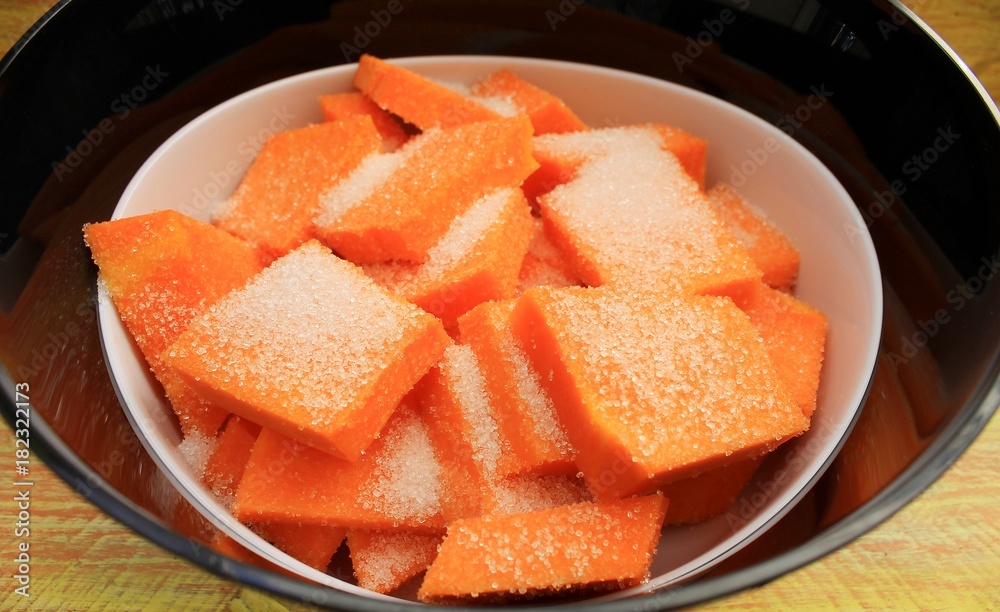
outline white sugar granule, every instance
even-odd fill
[[[449,228],[436,244],[428,250],[428,257],[425,263],[418,266],[395,262],[368,264],[362,266],[366,273],[380,285],[395,293],[405,295],[417,295],[422,289],[446,276],[449,271],[466,262],[476,254],[476,250],[493,229],[499,229],[504,209],[515,195],[513,189],[500,189],[478,200],[467,210],[453,220]]]
[[[177,448],[193,471],[198,481],[203,481],[208,462],[217,447],[217,439],[212,436],[208,436],[196,431],[192,431],[187,433]]]
[[[495,113],[503,117],[513,117],[521,113],[522,109],[516,104],[510,96],[471,96],[470,98],[484,106]]]
[[[352,533],[348,533],[348,545],[351,549],[351,556],[361,587],[381,593],[388,593],[410,578],[427,568],[435,556],[441,537],[397,531],[372,533],[364,547],[351,544],[357,541]]]
[[[499,222],[503,210],[508,201],[516,195],[514,189],[499,189],[481,198],[470,206],[464,213],[455,218],[444,235],[428,252],[428,259],[417,275],[421,278],[436,278],[449,269],[462,262],[473,253],[476,246],[482,241],[488,230]]]
[[[320,207],[315,219],[316,226],[325,227],[334,224],[340,217],[369,199],[419,152],[425,145],[436,137],[438,130],[429,130],[412,138],[394,151],[387,153],[373,153],[364,158],[358,166],[345,178],[339,182],[320,198]]]
[[[343,215],[366,200],[402,166],[406,159],[405,148],[391,153],[373,153],[364,158],[355,170],[337,184],[321,197],[319,211],[314,222],[319,226],[328,226],[334,223]]]
[[[466,84],[461,82],[446,79],[428,78],[432,82],[451,91],[466,97],[470,97],[471,93],[470,87]]]
[[[441,512],[441,470],[426,426],[416,415],[410,414],[401,418],[392,429],[385,434],[383,451],[376,460],[375,478],[370,493],[371,504],[382,513],[400,521],[406,520],[425,521]]]
[[[558,247],[546,236],[541,219],[534,219],[535,228],[519,276],[517,291],[518,296],[529,288],[539,286],[567,287],[580,285],[580,281],[566,267],[566,257]]]
[[[515,514],[529,512],[587,501],[592,501],[592,495],[581,479],[571,476],[552,476],[524,475],[499,481],[492,486],[493,497],[496,501],[495,514]]]
[[[473,95],[470,86],[460,82],[440,79],[430,79],[435,83],[453,92],[460,94],[471,101],[479,104],[485,107],[491,111],[503,117],[513,117],[522,112],[510,96],[502,96],[498,95],[490,96],[483,96]]]
[[[471,443],[474,461],[482,467],[487,482],[495,479],[499,460],[504,449],[497,423],[493,416],[485,381],[474,352],[467,345],[453,345],[445,351],[443,370],[465,418],[471,429]]]
[[[505,326],[500,332],[500,348],[507,357],[513,371],[518,395],[522,398],[526,418],[532,425],[535,435],[542,440],[552,445],[564,455],[568,455],[571,451],[569,443],[559,421],[551,399],[541,386],[541,381],[537,373],[528,361],[527,357],[513,336],[509,326]]]

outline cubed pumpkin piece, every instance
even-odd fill
[[[509,454],[503,470],[504,475],[535,474],[575,474],[577,470],[573,460],[573,451],[560,423],[551,399],[542,387],[540,379],[511,330],[511,318],[514,302],[509,300],[502,302],[487,302],[470,311],[459,320],[462,341],[472,349],[484,377],[486,388],[495,408],[496,420],[504,438],[509,441]]]
[[[448,230],[456,218],[486,196],[500,189],[517,187],[538,166],[531,155],[531,124],[525,116],[482,122],[446,130],[437,130],[417,136],[396,152],[369,156],[351,175],[328,194],[315,221],[315,234],[342,256],[358,264],[396,260],[418,263],[426,262],[430,251]]]
[[[246,419],[232,414],[218,436],[217,443],[205,467],[204,481],[227,508],[231,506],[254,444],[261,430],[260,426]]]
[[[758,456],[806,430],[809,422],[779,378],[755,326],[728,298],[619,292],[606,289],[537,289],[528,290],[518,301],[513,314],[513,330],[541,377],[573,447],[579,450],[576,462],[598,499],[606,500],[634,494],[743,459]]]
[[[475,84],[470,90],[474,96],[490,98],[503,97],[510,98],[517,107],[528,115],[534,128],[534,135],[580,131],[588,128],[563,101],[556,96],[528,82],[506,69],[501,69]]]
[[[717,184],[707,194],[718,217],[733,236],[738,239],[762,273],[762,281],[771,287],[787,292],[791,292],[796,282],[800,261],[800,254],[789,238],[768,219],[765,215],[732,189],[722,184]]]
[[[573,594],[616,589],[639,585],[647,580],[668,503],[660,494],[645,497],[601,503],[582,503],[527,513],[459,520],[450,526],[439,553],[426,575],[418,594],[421,601],[440,604],[503,603],[555,594]]]
[[[382,531],[350,530],[347,535],[347,539],[353,570],[359,586],[377,592],[385,594],[391,593],[408,581],[426,570],[437,555],[443,536],[407,532],[398,530]]]
[[[528,205],[519,188],[508,188],[491,193],[472,205],[467,211],[456,218],[439,242],[429,250],[427,263],[417,265],[393,262],[364,266],[365,271],[379,284],[440,318],[447,328],[454,327],[459,316],[482,302],[512,297],[515,292],[519,273],[534,228]]]
[[[232,196],[215,211],[212,223],[258,247],[271,261],[286,254],[311,238],[311,222],[318,209],[321,197],[356,168],[368,155],[380,150],[381,139],[370,117],[362,116],[285,131],[270,137],[263,145]]]
[[[275,522],[253,525],[252,529],[277,548],[318,571],[325,572],[332,558],[340,547],[346,536],[346,529],[311,525],[301,525],[296,522]]]
[[[560,250],[548,238],[545,233],[543,224],[540,219],[534,218],[535,229],[520,271],[517,290],[518,294],[532,287],[540,286],[561,287],[580,286],[582,283],[575,272],[572,264]]]
[[[353,462],[379,432],[400,400],[439,358],[450,341],[439,320],[377,286],[358,267],[336,257],[316,241],[311,241],[273,263],[245,287],[227,296],[194,322],[167,352],[166,358],[193,390],[224,408],[299,441]]]
[[[325,572],[333,555],[344,540],[344,531],[327,528],[283,526],[269,531],[253,528],[260,536],[281,550],[319,571]],[[258,555],[221,531],[216,531],[210,544],[212,549],[244,563],[294,578],[300,578],[297,574]]]
[[[318,100],[325,121],[330,122],[365,116],[370,117],[382,140],[382,150],[390,152],[396,150],[410,138],[400,120],[381,108],[363,94],[356,92],[333,94],[320,96]]]
[[[384,110],[391,112],[424,131],[434,128],[449,128],[476,122],[497,119],[500,115],[473,99],[412,71],[366,54],[359,57],[358,68],[354,80],[354,85]]]
[[[220,434],[205,468],[204,480],[227,508],[231,508],[253,447],[261,431],[261,427],[244,418],[232,414]],[[256,523],[250,527],[266,540],[293,557],[320,571],[325,571],[333,555],[339,547],[346,534],[345,530],[336,528],[301,525],[296,522]]]
[[[753,323],[757,326],[778,375],[806,417],[811,417],[816,408],[828,325],[827,317],[804,302],[784,292],[762,286],[757,303],[743,308]]]
[[[239,488],[233,510],[238,519],[252,523],[286,523],[374,530],[400,528],[427,533],[439,533],[452,519],[478,512],[478,500],[467,500],[465,485],[456,481],[464,476],[451,470],[431,435],[427,420],[410,405],[414,403],[407,399],[398,409],[377,438],[358,461],[350,462],[302,445],[288,438],[265,429],[257,440]]]
[[[721,515],[727,511],[737,499],[762,462],[764,457],[754,457],[713,469],[699,475],[686,478],[661,486],[658,491],[670,500],[670,510],[665,521],[665,525],[679,525],[699,523]]]
[[[162,211],[145,215],[86,225],[84,229],[85,239],[99,268],[103,285],[110,294],[118,312],[153,372],[162,385],[185,435],[196,432],[213,438],[228,415],[227,411],[196,395],[163,363],[163,354],[197,316],[232,290],[241,287],[263,267],[258,255],[250,245],[206,223],[195,220],[174,211]]]
[[[663,151],[658,133],[650,128],[618,128],[605,130],[535,137],[535,149],[580,163],[574,178],[538,199],[548,235],[570,259],[581,279],[590,286],[609,284],[640,287],[661,286],[664,290],[729,296],[740,302],[753,300],[762,275],[738,241],[725,230],[712,211],[707,199],[673,155]]]

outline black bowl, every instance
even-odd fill
[[[883,274],[885,311],[881,355],[868,402],[825,476],[783,520],[753,544],[696,581],[642,598],[602,604],[603,609],[656,609],[686,605],[762,583],[835,550],[888,517],[935,480],[969,444],[995,410],[997,399],[1000,293],[994,280],[1000,243],[1000,129],[997,108],[961,62],[909,12],[893,2],[793,0],[761,3],[697,0],[654,2],[504,0],[466,3],[459,0],[251,3],[238,0],[75,1],[58,4],[0,63],[0,180],[5,192],[0,218],[0,298],[5,418],[15,423],[15,382],[27,382],[32,390],[33,447],[62,478],[104,510],[148,538],[216,573],[304,601],[349,609],[386,609],[387,605],[295,580],[230,560],[202,546],[197,518],[184,505],[166,518],[157,469],[130,429],[107,373],[96,328],[94,268],[80,236],[81,223],[107,219],[135,170],[169,135],[204,110],[255,86],[307,70],[355,61],[361,51],[384,57],[451,54],[515,55],[568,60],[625,69],[693,87],[732,102],[786,130],[827,164],[854,198],[874,238]],[[806,117],[804,101],[819,93],[828,101]]]

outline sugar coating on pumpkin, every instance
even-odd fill
[[[353,460],[366,448],[402,397],[439,357],[449,341],[438,320],[378,287],[355,266],[336,257],[313,240],[272,264],[244,288],[227,296],[194,322],[168,351],[167,359],[193,388],[236,413],[323,450]]]
[[[792,291],[797,278],[800,261],[800,254],[789,238],[755,206],[732,189],[722,184],[717,184],[708,191],[707,195],[716,213],[729,232],[742,244],[753,261],[762,272],[762,281],[773,288],[788,292]]]
[[[358,172],[328,194],[314,222],[314,230],[317,236],[342,256],[358,264],[396,260],[423,263],[428,259],[428,251],[438,243],[456,218],[484,197],[500,189],[517,187],[538,166],[531,155],[531,124],[525,116],[518,116],[445,129],[430,130],[412,139],[398,151],[364,162]]]
[[[383,531],[352,530],[347,533],[347,539],[353,570],[359,586],[377,592],[386,594],[396,590],[406,582],[428,568],[436,556],[438,548],[443,538],[442,535],[413,533],[401,530]]]
[[[532,287],[540,286],[561,287],[580,286],[582,283],[573,268],[573,264],[559,248],[546,236],[542,220],[535,218],[534,223],[534,231],[519,274],[517,292],[519,294]]]
[[[492,511],[493,514],[517,514],[594,500],[593,495],[582,479],[572,475],[547,475],[527,474],[503,479],[495,483],[492,493],[495,499],[495,506]]]
[[[570,591],[575,592],[598,591],[638,585],[646,581],[668,502],[658,494],[644,497],[601,503],[582,503],[518,514],[458,520],[451,525],[437,557],[427,573],[417,596],[426,603],[501,603]]]
[[[440,365],[438,375],[427,398],[433,405],[432,418],[447,431],[446,444],[464,456],[464,465],[480,492],[483,513],[508,513],[517,508],[540,508],[589,498],[582,483],[567,474],[568,469],[531,471],[518,455],[516,446],[501,426],[496,406],[496,396],[491,392],[477,356],[469,346],[457,344],[448,349]],[[572,464],[563,457],[560,466]],[[574,476],[578,470],[571,468]]]
[[[479,89],[461,82],[443,79],[432,78],[431,81],[443,87],[478,103],[502,117],[512,117],[524,111],[510,95],[503,95],[498,92]]]
[[[430,378],[424,397],[424,404],[440,445],[446,448],[456,469],[465,475],[466,485],[476,497],[479,512],[491,512],[495,504],[494,487],[503,475],[502,468],[510,459],[512,448],[500,428],[487,385],[476,356],[468,346],[459,344],[450,347]]]
[[[364,158],[351,174],[323,195],[322,208],[318,211],[315,221],[318,225],[328,225],[334,223],[337,219],[369,198],[380,186],[391,178],[428,140],[418,138],[396,151],[392,152],[373,153]]]
[[[653,128],[617,128],[605,130],[535,137],[535,147],[580,163],[574,178],[538,199],[548,233],[573,261],[582,281],[593,286],[608,284],[643,287],[659,284],[675,291],[724,294],[743,300],[755,291],[762,274],[736,240],[723,228],[695,182],[686,174],[675,156],[661,149],[659,136]]]
[[[483,241],[484,235],[491,226],[500,220],[504,205],[514,190],[507,189],[494,192],[482,198],[471,206],[466,212],[455,218],[438,243],[428,250],[427,261],[419,267],[405,266],[394,262],[373,264],[363,267],[367,273],[392,292],[409,296],[418,296],[428,283],[436,282],[460,262],[474,255],[477,244]]]
[[[571,449],[560,424],[551,400],[541,387],[540,379],[508,328],[500,330],[500,349],[508,355],[512,369],[517,396],[524,400],[524,413],[529,421],[533,434],[542,441],[554,447],[560,455],[571,455]]]
[[[382,452],[374,456],[375,467],[370,496],[362,501],[363,506],[392,517],[402,517],[422,522],[441,512],[440,500],[442,496],[441,471],[426,427],[417,415],[408,416],[400,426],[387,432],[383,442]]]
[[[464,345],[453,345],[446,350],[442,366],[447,383],[462,411],[463,416],[469,428],[472,457],[482,470],[488,480],[495,480],[502,454],[509,451],[506,441],[501,438],[500,429],[494,417],[485,379],[472,349]]]
[[[217,447],[218,441],[216,437],[206,435],[198,431],[193,431],[182,439],[176,448],[199,481],[204,481],[208,464]]]
[[[262,432],[255,445],[238,491],[234,511],[238,519],[251,522],[298,522],[302,524],[378,530],[400,528],[433,533],[442,529],[454,516],[453,508],[463,502],[452,498],[452,475],[440,460],[441,452],[431,438],[425,417],[411,408],[408,401],[399,407],[380,434],[358,461],[350,462],[304,446],[268,430]]]
[[[501,189],[485,196],[472,205],[466,212],[455,219],[440,241],[428,251],[428,260],[418,274],[416,281],[433,279],[445,273],[462,260],[473,255],[477,244],[481,242],[488,229],[499,221],[505,204],[514,197],[516,189]]]
[[[532,289],[520,298],[514,312],[514,330],[538,371],[550,373],[542,377],[574,448],[588,450],[577,454],[577,463],[600,500],[637,493],[744,458],[761,455],[808,428],[808,422],[773,368],[757,329],[729,298],[618,292],[604,289]]]

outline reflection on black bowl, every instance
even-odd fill
[[[843,450],[811,493],[775,528],[703,579],[646,599],[608,603],[608,607],[677,606],[759,583],[834,549],[888,516],[930,483],[973,438],[994,408],[998,295],[992,263],[1000,245],[997,210],[1000,182],[990,171],[1000,165],[1000,137],[996,112],[953,61],[904,11],[885,1],[826,3],[809,0],[756,4],[709,1],[566,5],[547,9],[529,1],[473,3],[439,0],[409,5],[379,32],[360,35],[382,2],[298,2],[268,8],[242,3],[158,2],[85,2],[65,4],[25,46],[5,59],[0,77],[0,182],[6,186],[0,237],[5,290],[0,321],[3,361],[10,379],[31,382],[37,443],[54,469],[108,512],[169,549],[228,576],[309,601],[344,607],[361,605],[353,597],[224,560],[187,540],[204,536],[200,516],[170,494],[124,417],[103,362],[94,312],[95,273],[79,234],[81,223],[107,219],[128,181],[148,155],[177,129],[208,108],[252,87],[303,71],[353,61],[360,49],[383,57],[446,54],[496,54],[561,59],[620,68],[683,84],[737,104],[781,128],[811,150],[836,174],[864,214],[882,265],[885,311],[882,354],[868,402]],[[13,384],[7,384],[3,412],[13,419]]]

